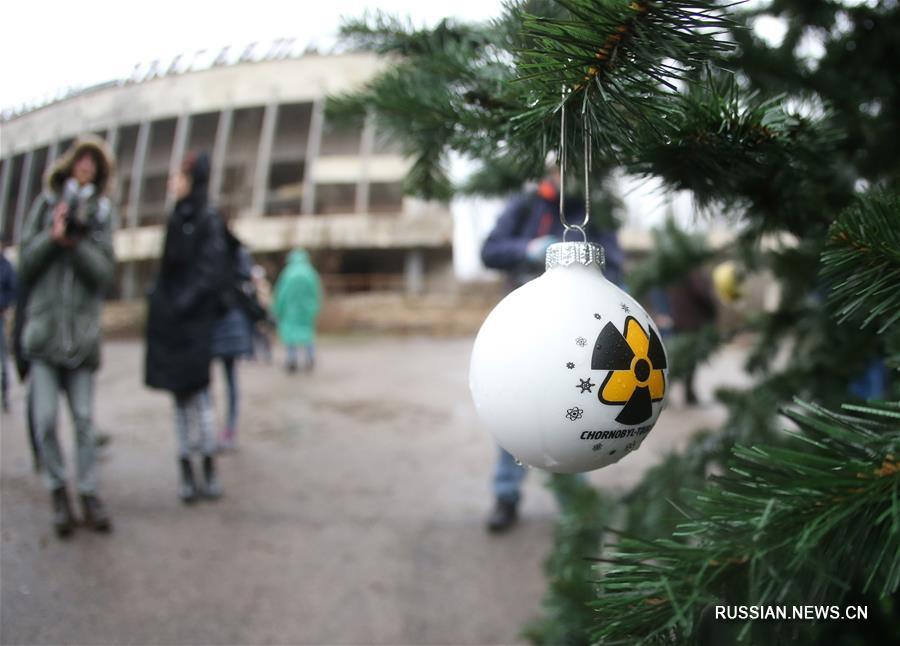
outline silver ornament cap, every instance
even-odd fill
[[[563,242],[555,243],[549,246],[546,253],[546,271],[558,267],[565,267],[575,264],[580,264],[586,266],[593,266],[602,271],[605,266],[605,255],[602,247],[594,243],[578,241],[579,242]]]

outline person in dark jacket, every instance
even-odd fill
[[[34,473],[41,473],[43,469],[40,457],[39,439],[37,435],[33,406],[34,401],[32,384],[28,379],[30,368],[29,361],[25,354],[22,344],[22,335],[24,328],[27,304],[27,289],[17,287],[12,329],[12,349],[15,359],[15,364],[20,383],[26,386],[26,397],[25,416],[29,442],[32,453],[32,462]]]
[[[226,264],[225,238],[221,218],[208,204],[207,192],[210,170],[207,154],[188,153],[182,163],[180,169],[170,177],[169,189],[176,202],[168,222],[159,273],[149,297],[146,336],[145,382],[149,387],[171,392],[174,396],[180,472],[180,497],[186,503],[192,503],[201,495],[212,499],[222,494],[215,470],[216,436],[209,390],[213,327],[221,314],[220,299]],[[195,478],[192,457],[197,444],[201,453],[204,484],[199,487]],[[192,437],[195,430],[199,433],[199,442],[195,444]]]
[[[115,261],[112,239],[114,216],[110,200],[104,196],[113,172],[113,158],[102,139],[91,136],[79,138],[68,151],[53,164],[47,176],[45,189],[36,199],[26,221],[20,243],[19,274],[23,290],[27,292],[21,336],[21,350],[30,367],[31,406],[45,478],[52,493],[55,530],[60,537],[67,537],[75,526],[67,492],[65,466],[57,432],[59,394],[65,391],[74,423],[77,448],[78,484],[86,525],[96,531],[109,532],[111,521],[97,494],[96,451],[93,422],[94,375],[100,364],[100,314],[104,295],[114,279]]]
[[[718,307],[710,272],[706,268],[700,267],[692,271],[665,290],[672,320],[672,329],[675,334],[684,334],[697,332],[706,326],[716,322]],[[696,366],[692,366],[685,375],[685,400],[688,405],[696,405],[698,401],[694,386],[694,381]]]
[[[26,397],[25,416],[29,442],[32,453],[32,462],[34,473],[41,473],[43,469],[40,457],[39,440],[35,421],[33,404],[34,400],[32,383],[27,379],[30,369],[29,361],[25,354],[22,344],[22,334],[24,327],[27,304],[27,291],[22,288],[17,288],[15,307],[13,318],[11,346],[15,359],[15,364],[20,383],[26,386]]]
[[[564,230],[559,213],[559,174],[555,167],[550,167],[546,176],[535,189],[515,196],[509,201],[483,245],[481,255],[484,265],[489,268],[504,270],[508,274],[510,291],[522,285],[543,273],[546,250],[553,243],[562,241]],[[601,229],[589,223],[586,231],[589,241],[604,247],[605,265],[604,274],[612,283],[621,284],[624,255],[619,244],[616,232]],[[566,198],[565,211],[569,223],[581,223],[584,215],[583,199],[579,197]],[[577,231],[568,236],[568,241],[581,241],[581,236]]]
[[[8,390],[9,386],[7,358],[6,313],[7,309],[16,302],[17,284],[15,271],[9,260],[5,257],[6,241],[2,240],[0,244],[0,398],[3,412],[9,412]]]
[[[486,267],[507,271],[510,291],[543,273],[546,252],[549,246],[563,239],[564,227],[560,219],[559,202],[560,178],[557,166],[548,166],[546,175],[536,189],[513,197],[506,206],[482,248],[482,260]],[[527,472],[510,453],[498,446],[498,457],[493,478],[494,508],[488,519],[487,529],[492,532],[502,532],[513,526],[517,519],[517,510],[521,495],[521,482]],[[604,273],[610,281],[620,283],[623,261],[623,254],[614,231],[604,231],[589,225],[586,230],[589,241],[604,247],[606,265]],[[569,223],[581,223],[584,215],[583,199],[574,197],[566,200],[564,207]],[[568,236],[570,241],[581,241],[580,233]]]
[[[222,293],[222,301],[225,312],[216,322],[213,328],[212,351],[214,357],[221,359],[225,373],[227,396],[227,420],[220,439],[220,447],[224,449],[233,449],[235,445],[239,406],[239,393],[237,372],[239,359],[253,354],[251,321],[237,297],[244,285],[252,285],[252,259],[247,249],[225,224],[224,228],[229,281]]]

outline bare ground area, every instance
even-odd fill
[[[345,336],[322,339],[315,374],[288,376],[276,365],[242,364],[243,407],[238,450],[220,457],[224,499],[187,508],[177,500],[175,446],[171,399],[141,386],[142,346],[134,341],[108,342],[97,388],[97,426],[113,438],[101,457],[102,493],[115,521],[114,534],[100,537],[81,529],[66,543],[52,535],[48,492],[32,471],[23,422],[24,392],[14,388],[12,412],[2,417],[2,496],[0,506],[0,640],[6,644],[502,644],[520,642],[519,630],[538,613],[545,584],[541,565],[551,545],[555,504],[537,472],[527,479],[520,523],[508,536],[489,536],[482,525],[491,504],[490,478],[496,450],[488,434],[480,429],[467,390],[467,366],[473,338],[451,339]],[[677,386],[671,404],[640,450],[618,464],[591,474],[591,482],[606,489],[625,489],[666,452],[680,446],[695,428],[718,424],[724,412],[716,406],[684,409]],[[714,386],[747,380],[737,368],[741,351],[728,348],[698,374],[700,396],[709,402]],[[71,429],[65,413],[61,429],[71,458]],[[216,401],[222,418],[221,370],[217,368]]]

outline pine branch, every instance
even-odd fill
[[[550,646],[583,643],[591,629],[591,617],[584,612],[584,601],[593,597],[593,585],[588,564],[598,551],[603,535],[603,528],[609,521],[611,506],[588,482],[581,478],[557,474],[550,477],[548,487],[554,494],[560,507],[560,514],[556,523],[553,552],[545,560],[545,569],[549,582],[542,603],[543,617],[528,623],[522,634],[534,644]]]
[[[510,100],[507,83],[512,77],[512,66],[503,62],[485,27],[443,21],[436,28],[417,30],[397,19],[377,14],[371,17],[345,24],[343,34],[353,46],[399,57],[391,67],[354,94],[328,98],[327,115],[328,119],[359,122],[364,114],[374,115],[377,132],[401,143],[403,150],[416,161],[406,182],[406,192],[428,199],[446,199],[453,193],[441,163],[448,151],[454,150],[483,158],[494,152],[509,127],[509,117],[518,102]]]
[[[874,322],[879,322],[878,332],[883,333],[900,320],[900,194],[880,191],[862,196],[856,203],[841,214],[829,230],[829,241],[822,255],[823,278],[832,286],[828,301],[837,309],[840,322],[852,319],[860,321],[863,328]]]
[[[756,222],[757,234],[769,230],[788,230],[798,235],[809,235],[812,223],[822,229],[829,224],[834,204],[847,204],[852,196],[852,186],[847,182],[835,181],[834,169],[823,161],[834,156],[841,135],[827,125],[827,115],[816,120],[785,112],[783,95],[767,99],[758,94],[741,90],[735,77],[707,72],[703,80],[690,85],[688,90],[672,98],[665,114],[667,127],[664,138],[647,128],[639,132],[635,153],[625,164],[630,172],[647,177],[658,176],[673,190],[690,190],[699,206],[719,205],[728,210],[737,210]]]
[[[447,202],[452,198],[454,191],[452,183],[447,172],[442,153],[442,147],[434,146],[416,158],[405,180],[404,187],[407,194],[420,195],[425,199],[432,199]]]
[[[545,171],[543,162],[538,156],[534,155],[523,156],[515,154],[503,154],[483,161],[478,169],[468,177],[466,181],[459,188],[460,192],[467,195],[498,196],[504,197],[521,190],[524,182],[539,179]]]
[[[428,199],[448,200],[452,192],[442,161],[455,136],[455,124],[458,120],[457,94],[453,86],[434,84],[436,69],[451,69],[459,65],[458,52],[429,58],[427,63],[408,63],[399,64],[381,75],[363,91],[353,95],[330,98],[327,107],[327,119],[339,121],[359,122],[365,114],[373,114],[379,135],[399,142],[404,152],[415,160],[406,181],[407,192]],[[410,110],[416,114],[414,118],[407,117]]]
[[[693,519],[682,524],[677,535],[690,540],[686,544],[673,539],[651,542],[634,536],[622,537],[609,560],[614,564],[601,570],[598,599],[591,605],[597,610],[594,637],[599,642],[649,643],[655,640],[683,643],[695,634],[703,609],[710,604],[840,603],[851,588],[883,597],[896,592],[900,586],[900,427],[896,422],[899,403],[872,404],[835,413],[797,401],[798,409],[786,413],[800,428],[791,435],[797,445],[786,447],[737,447],[728,474],[695,496],[690,512]],[[792,624],[756,622],[743,633],[744,639],[754,637],[750,630],[773,631],[768,641]]]
[[[668,363],[670,367],[669,378],[671,382],[683,379],[695,372],[698,366],[708,361],[713,354],[723,345],[724,340],[714,323],[703,327],[696,331],[676,334],[667,342]]]
[[[434,29],[417,30],[405,22],[379,14],[346,24],[342,33],[351,46],[398,57],[396,64],[352,97],[335,97],[329,104],[329,118],[360,119],[365,110],[375,114],[377,127],[400,141],[413,157],[433,159],[435,145],[483,160],[509,151],[527,168],[533,168],[559,141],[558,113],[561,83],[572,63],[561,59],[557,46],[591,60],[590,82],[576,89],[567,99],[572,111],[568,140],[579,141],[584,127],[575,115],[585,108],[595,135],[595,159],[612,158],[635,141],[640,128],[659,134],[668,129],[664,118],[675,81],[682,79],[701,61],[728,48],[710,31],[730,24],[712,2],[694,1],[628,3],[624,1],[577,0],[555,3],[530,1],[509,5],[503,17],[488,27],[443,22]],[[409,189],[430,198],[428,189],[410,180]],[[569,161],[579,163],[579,151]],[[563,35],[559,44],[552,38]]]
[[[731,44],[720,38],[726,29],[734,26],[717,4],[700,0],[643,1],[559,0],[568,13],[560,18],[526,14],[523,23],[523,35],[527,45],[518,51],[519,82],[527,86],[529,108],[523,111],[517,125],[519,136],[535,138],[542,133],[558,138],[558,111],[564,102],[573,114],[586,113],[597,139],[598,151],[608,153],[615,149],[634,145],[634,132],[642,125],[655,129],[666,109],[665,103],[677,92],[676,82],[688,80],[696,67],[731,48]],[[578,133],[577,119],[573,119],[572,134]]]
[[[708,248],[704,234],[692,235],[681,229],[673,219],[668,218],[661,227],[655,228],[652,232],[653,238],[652,253],[629,273],[628,282],[631,293],[640,298],[644,296],[654,287],[664,288],[677,282],[715,256],[715,252]]]
[[[491,44],[490,32],[479,25],[462,23],[449,19],[442,20],[433,29],[416,29],[410,21],[377,10],[372,14],[366,13],[362,17],[343,21],[339,31],[339,38],[351,49],[376,52],[380,54],[394,54],[406,57],[425,56],[440,54],[453,47],[477,51]]]

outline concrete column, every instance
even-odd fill
[[[233,118],[233,108],[225,108],[219,115],[211,163],[210,201],[215,204],[220,201],[226,163],[227,150],[232,128]]]
[[[405,289],[406,294],[413,296],[422,294],[425,290],[425,280],[426,276],[425,267],[425,258],[424,251],[418,249],[414,249],[407,252],[405,259],[404,277]]]
[[[47,177],[49,170],[53,165],[59,156],[59,139],[55,139],[48,147],[45,165],[41,176],[42,180]]]
[[[356,190],[355,213],[365,213],[369,211],[370,201],[370,176],[371,162],[374,146],[375,131],[373,114],[370,111],[366,116],[361,134],[360,155],[360,159],[361,171]]]
[[[131,179],[127,209],[127,227],[133,228],[138,226],[140,204],[144,170],[149,141],[151,125],[149,121],[144,121],[139,126],[135,151],[131,172]]]
[[[113,124],[107,132],[106,139],[106,143],[112,154],[116,156],[116,149],[118,145],[119,135],[119,128]]]
[[[106,143],[116,162],[117,171],[113,178],[113,186],[110,186],[109,195],[113,205],[118,205],[121,193],[122,181],[122,175],[121,168],[118,167],[118,163],[116,151],[118,146],[119,136],[119,130],[117,126],[111,126],[106,135]]]
[[[303,181],[303,191],[301,209],[301,214],[313,214],[315,207],[315,164],[320,152],[324,121],[324,103],[323,99],[317,99],[313,103],[309,133],[307,143],[305,171]]]
[[[258,149],[254,180],[252,188],[251,203],[251,212],[254,217],[264,215],[274,139],[277,123],[278,103],[270,103],[266,105],[263,117],[261,133]]]
[[[6,204],[8,199],[9,187],[11,183],[12,169],[14,161],[14,157],[12,156],[3,161],[2,171],[0,169],[0,237],[6,239],[11,232],[7,230],[7,215]]]
[[[13,242],[17,245],[19,243],[26,213],[29,207],[28,201],[31,185],[31,179],[34,151],[29,149],[25,154],[20,180],[16,206],[13,236]]]
[[[55,161],[59,155],[59,148],[60,140],[56,138],[48,147],[47,159],[45,169],[50,168]]]
[[[139,219],[139,212],[144,169],[149,140],[151,125],[150,121],[144,121],[140,125],[138,130],[136,148],[131,173],[131,179],[126,216],[126,227],[131,228],[137,228]],[[124,269],[123,297],[127,300],[133,299],[137,296],[136,275],[136,261],[128,262]]]
[[[185,153],[190,132],[190,114],[186,113],[182,113],[177,119],[169,165],[169,176],[173,175],[179,168]],[[167,215],[174,206],[174,199],[167,191],[165,201],[164,211]]]

